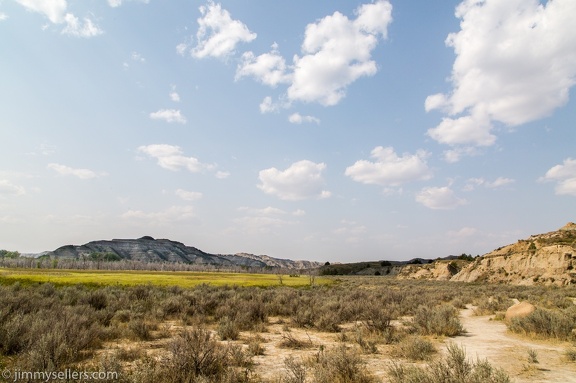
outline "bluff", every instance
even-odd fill
[[[318,267],[319,263],[308,261],[297,261],[274,258],[264,255],[256,255],[244,253],[230,254],[211,254],[179,242],[166,239],[155,239],[147,235],[138,239],[118,239],[93,241],[82,245],[67,245],[50,252],[45,252],[44,257],[72,259],[90,259],[100,255],[106,258],[110,258],[148,262],[169,262],[202,265],[258,267],[274,267],[292,269],[301,269]]]
[[[561,285],[576,284],[576,224],[570,222],[558,230],[542,234],[533,235],[526,239],[520,240],[516,243],[501,247],[476,259],[475,261],[464,267],[449,279],[453,281],[504,283],[523,285],[541,284],[550,285]]]

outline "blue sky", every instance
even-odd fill
[[[576,3],[572,0],[538,1],[534,0],[396,1],[224,1],[220,2],[137,0],[2,0],[0,10],[0,249],[37,252],[99,239],[153,237],[174,239],[213,253],[246,252],[284,258],[325,261],[398,260],[466,253],[482,254],[531,234],[554,230],[576,218],[576,114],[574,88],[576,80]]]

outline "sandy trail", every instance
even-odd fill
[[[492,316],[474,316],[472,307],[462,311],[461,320],[468,334],[448,340],[465,347],[468,356],[473,359],[477,357],[481,359],[488,359],[492,365],[502,368],[512,376],[513,381],[519,383],[528,382],[565,383],[576,382],[576,363],[567,361],[564,357],[564,352],[570,343],[533,340],[513,334],[508,332],[504,322],[490,320]],[[528,364],[528,353],[530,349],[536,350],[538,357],[539,364]]]

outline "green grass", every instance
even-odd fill
[[[259,274],[212,272],[176,272],[154,271],[134,271],[84,270],[36,269],[16,269],[0,268],[0,283],[9,283],[17,281],[25,283],[41,283],[48,282],[58,285],[86,284],[91,285],[122,285],[129,286],[150,284],[160,286],[172,286],[191,287],[203,284],[208,284],[218,286],[230,285],[263,287],[280,286],[281,284],[278,276],[274,274]],[[310,278],[304,275],[291,277],[284,275],[282,279],[282,286],[301,287],[310,285]],[[314,283],[323,285],[332,283],[332,279],[316,277]]]

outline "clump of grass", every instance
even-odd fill
[[[284,360],[286,372],[281,378],[281,383],[305,383],[307,375],[308,369],[305,363],[300,360],[296,360],[293,356],[290,356]]]
[[[537,364],[539,363],[538,358],[538,354],[536,350],[534,349],[529,349],[528,352],[528,363],[533,364]]]
[[[571,362],[576,362],[576,346],[574,346],[566,349],[564,353],[566,359]]]
[[[369,354],[374,354],[378,352],[376,342],[370,335],[370,333],[361,327],[356,327],[354,335],[354,340],[360,347],[364,353]]]
[[[510,377],[502,370],[494,367],[486,360],[479,360],[472,362],[468,360],[464,349],[454,344],[449,344],[447,348],[448,353],[445,357],[424,367],[419,367],[393,362],[388,369],[388,376],[391,383],[435,383],[439,382],[446,383],[510,383]]]
[[[454,306],[447,304],[442,304],[442,305],[431,307],[422,305],[418,307],[413,318],[413,324],[419,333],[423,335],[456,336],[465,332],[459,318],[459,312]]]
[[[309,348],[313,346],[313,345],[310,339],[304,340],[297,338],[290,332],[284,332],[282,335],[282,339],[279,345],[280,347],[294,349],[300,349]]]
[[[347,349],[345,345],[341,345],[327,351],[321,350],[310,360],[314,383],[371,383],[375,382],[374,377],[366,369],[365,363],[359,355],[352,350]]]
[[[430,340],[417,335],[407,337],[401,342],[393,347],[392,354],[394,356],[400,357],[415,361],[429,360],[434,353],[436,353],[436,349]]]

